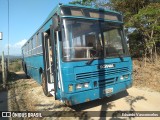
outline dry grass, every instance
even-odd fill
[[[18,74],[14,74],[12,75],[11,76],[8,85],[8,92],[9,96],[13,98],[14,99],[10,99],[10,109],[8,110],[13,111],[25,111],[27,110],[34,111],[34,106],[30,103],[34,103],[34,101],[31,101],[33,100],[33,96],[28,96],[28,92],[32,91],[32,89],[37,87],[39,85],[36,82],[31,79],[22,79],[25,78],[25,75],[24,75],[20,77],[20,75]],[[28,104],[28,99],[30,99],[31,100]]]
[[[22,60],[18,59],[19,60],[15,60],[10,63],[9,67],[9,71],[12,72],[17,72],[22,70]]]
[[[146,66],[145,66],[143,61],[135,60],[133,60],[133,76],[134,82],[133,82],[135,86],[142,87],[146,87],[152,89],[150,90],[154,90],[160,92],[160,59],[158,60],[156,64],[152,63],[147,63]]]

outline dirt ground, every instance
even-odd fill
[[[140,117],[119,117],[118,114],[121,114],[122,111],[134,111],[132,112],[143,111],[160,111],[160,106],[159,104],[160,96],[160,88],[158,83],[160,83],[160,65],[154,65],[148,64],[147,68],[143,66],[143,62],[139,62],[135,60],[133,61],[134,69],[133,75],[134,79],[134,86],[126,91],[120,93],[116,95],[110,96],[112,97],[97,100],[71,107],[66,106],[58,100],[54,101],[53,97],[45,97],[42,91],[41,86],[31,79],[26,79],[24,73],[24,72],[11,73],[7,91],[0,90],[0,111],[54,111],[58,111],[52,117],[38,118],[22,118],[28,120],[34,120],[38,119],[49,120],[87,120],[118,120],[116,119],[123,120],[149,120],[153,119],[158,120],[160,119],[160,117],[156,117],[152,118]],[[63,111],[69,112],[71,117],[63,117],[66,112],[58,112]],[[17,120],[21,118],[12,118],[12,120]],[[159,112],[159,116],[160,116],[160,112]]]
[[[158,60],[156,64],[151,63],[147,63],[146,66],[145,66],[143,61],[135,60],[133,60],[133,80],[134,86],[142,88],[140,87],[146,87],[148,89],[155,91],[160,92],[160,59]]]

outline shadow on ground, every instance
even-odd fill
[[[125,98],[125,100],[127,103],[128,104],[129,104],[130,109],[126,111],[120,111],[122,110],[114,111],[113,115],[112,113],[112,118],[109,120],[116,120],[114,119],[119,120],[126,120],[126,119],[122,118],[124,119],[120,118],[122,115],[122,113],[131,114],[135,114],[136,110],[135,112],[134,105],[133,104],[141,100],[146,100],[144,101],[148,100],[144,97],[142,96],[132,97],[134,96],[129,96]],[[127,120],[130,119],[128,120],[130,120],[135,117],[133,116],[129,116],[128,118],[127,116]]]
[[[127,91],[122,91],[124,92],[121,92],[117,94],[110,97],[107,97],[102,99],[96,100],[89,102],[81,104],[74,106],[70,107],[76,111],[80,111],[80,112],[87,109],[96,107],[97,106],[101,106],[101,109],[97,111],[96,110],[94,111],[87,111],[87,115],[89,114],[90,117],[100,117],[100,119],[98,120],[106,120],[108,116],[109,118],[110,116],[110,120],[128,120],[128,119],[130,120],[135,117],[129,116],[131,117],[122,118],[122,113],[125,113],[130,114],[135,113],[134,105],[133,104],[141,100],[145,100],[146,101],[147,99],[145,97],[141,96],[134,97],[129,95]],[[115,111],[111,111],[109,110],[116,106],[114,105],[113,101],[114,101],[118,99],[122,98],[125,97],[125,102],[129,105],[129,109],[126,109],[126,111],[120,110]]]
[[[75,110],[76,111],[80,111],[91,108],[101,105],[103,105],[107,103],[112,102],[118,99],[128,96],[128,92],[127,91],[123,91],[119,93],[110,97],[106,97],[101,99],[95,100],[88,102],[73,106],[71,108]],[[101,110],[104,111],[105,110],[106,111],[105,107]]]

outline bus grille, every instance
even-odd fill
[[[109,79],[107,79],[98,81],[100,87],[101,86],[102,86],[114,83],[115,81],[115,79],[113,78]]]
[[[129,71],[128,67],[122,67],[124,68],[119,68],[113,69],[103,70],[91,72],[81,73],[76,74],[76,80],[88,79],[97,78],[101,79],[105,79],[105,77],[103,76],[109,75],[107,76],[112,75],[119,74],[128,72]]]

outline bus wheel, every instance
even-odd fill
[[[30,79],[30,76],[27,75],[27,71],[26,64],[24,69],[26,70],[24,71],[27,79]]]
[[[42,88],[45,95],[45,96],[50,97],[52,95],[48,92],[47,81],[45,77],[44,73],[41,74],[42,84]]]

